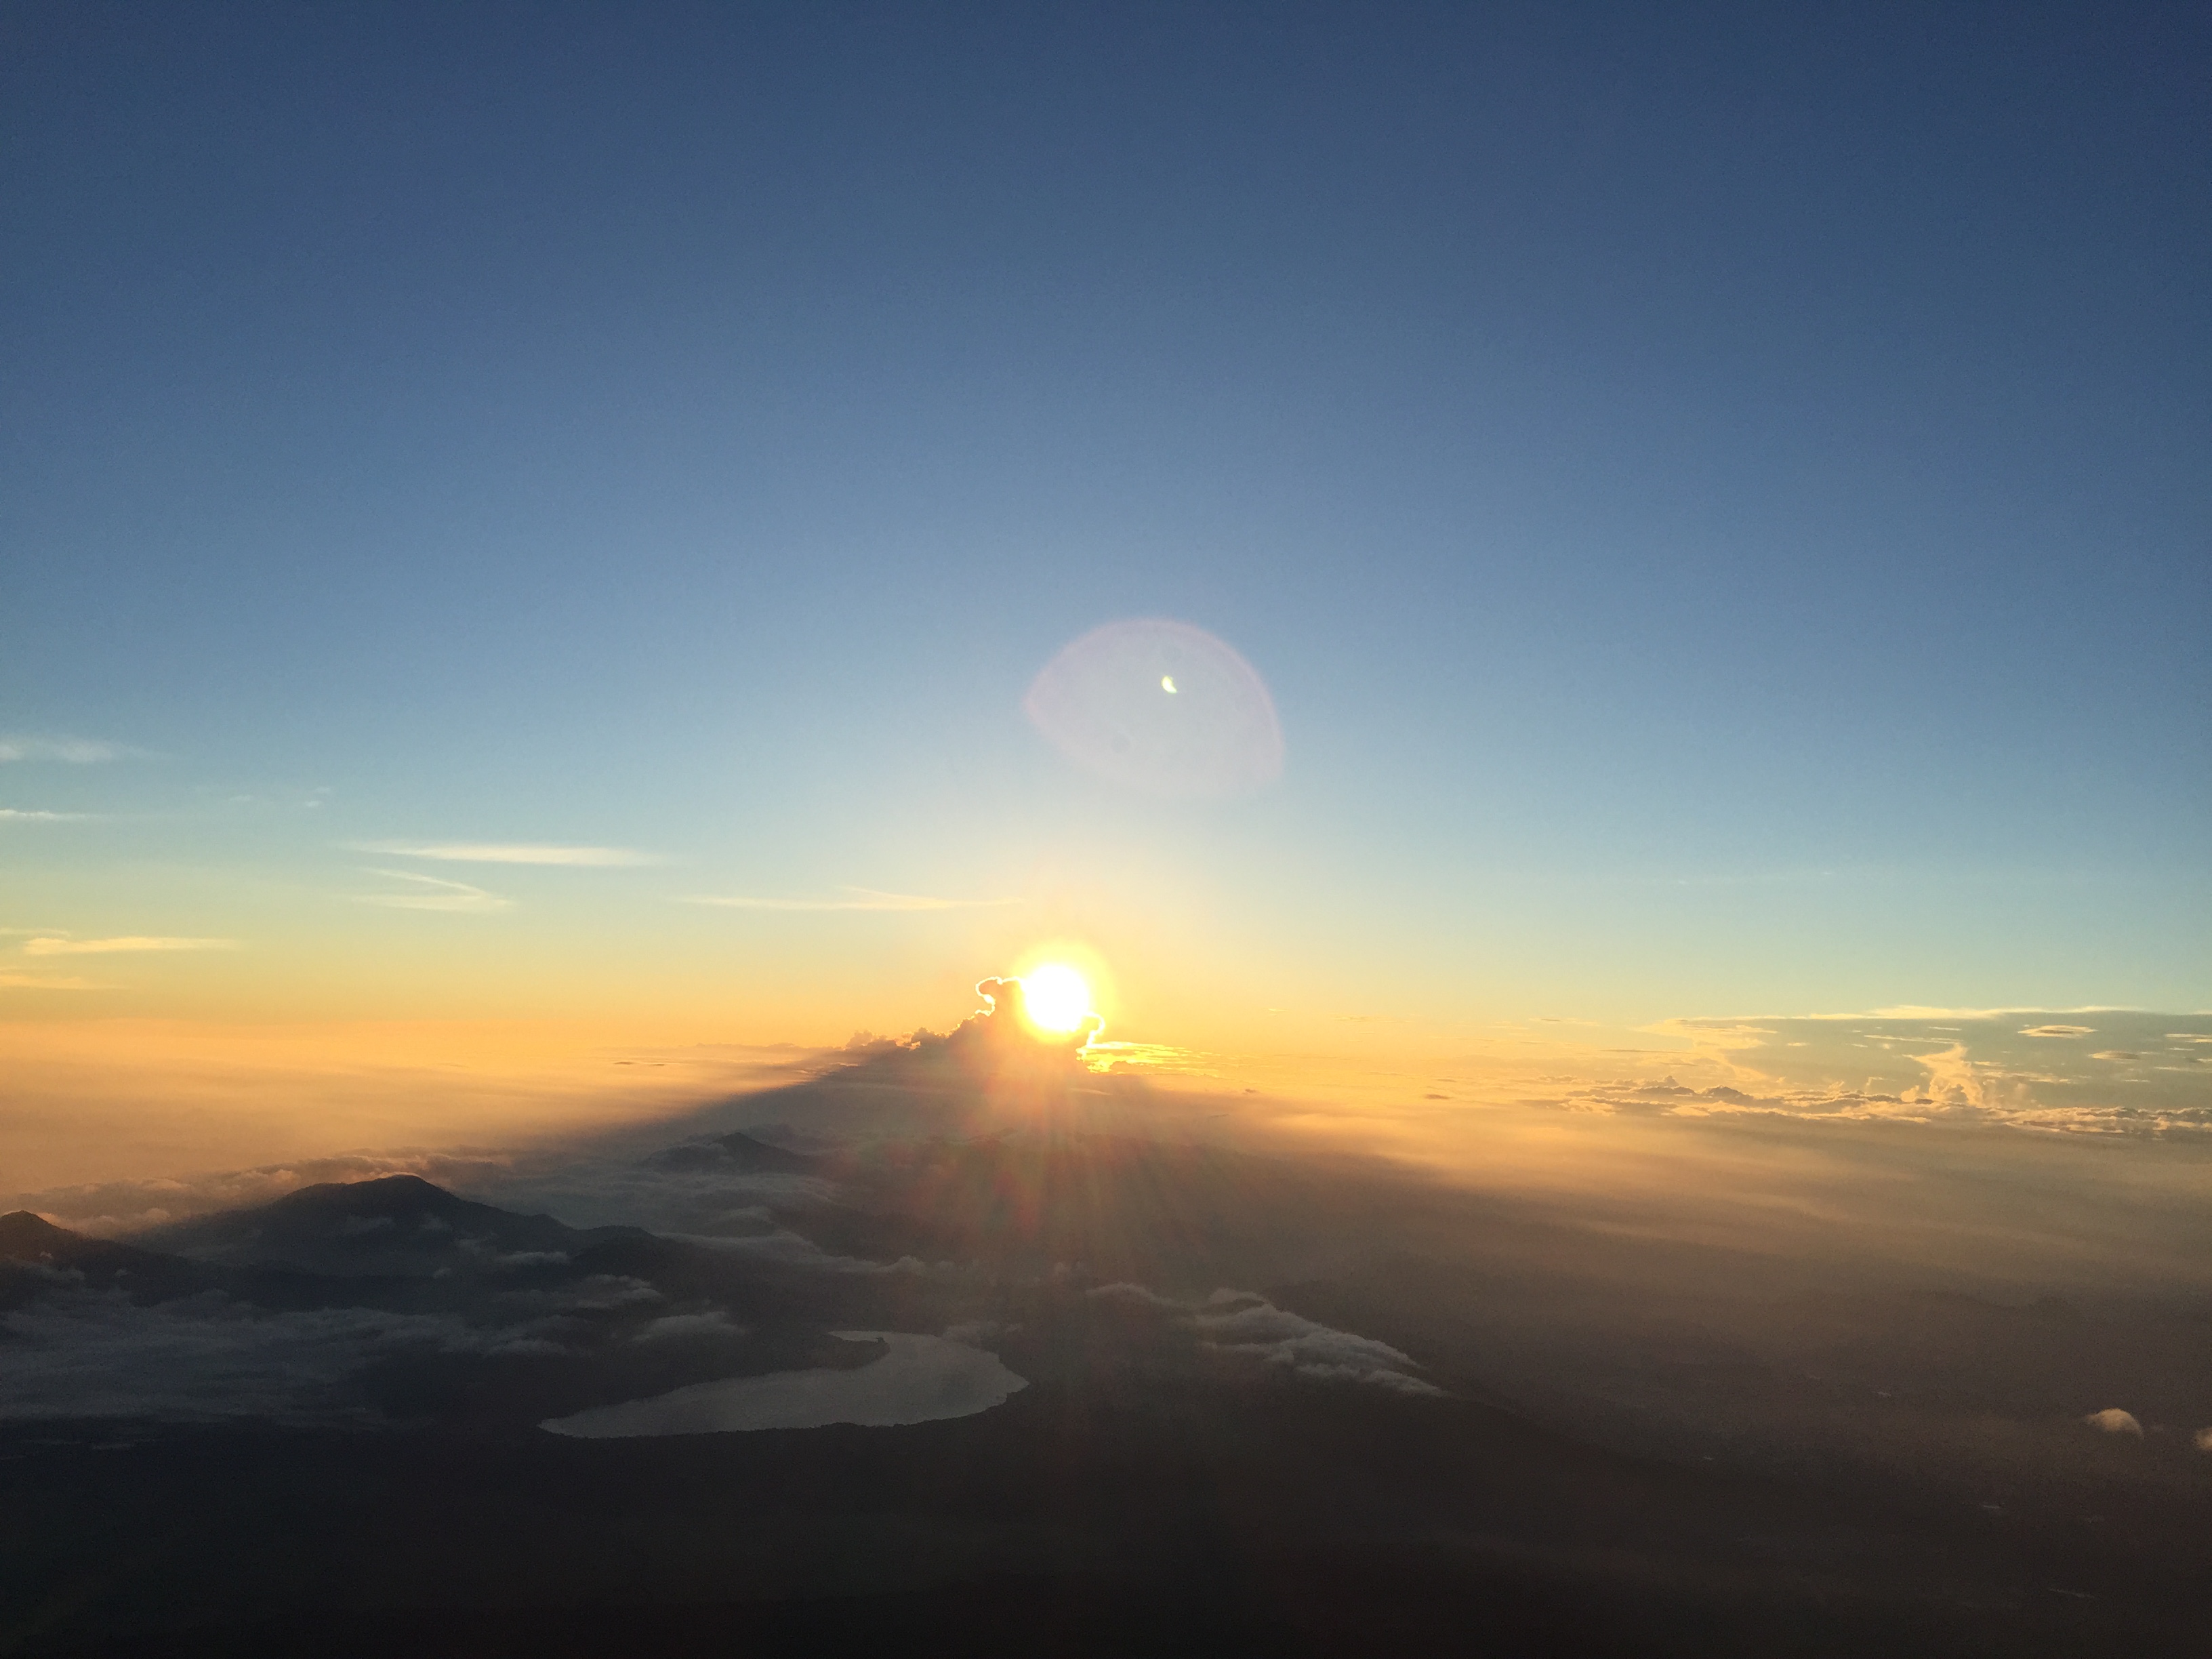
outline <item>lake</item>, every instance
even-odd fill
[[[588,1409],[540,1425],[554,1433],[579,1437],[627,1437],[823,1426],[834,1424],[888,1426],[963,1417],[994,1407],[1028,1384],[988,1352],[945,1338],[899,1332],[835,1332],[842,1340],[882,1341],[888,1351],[880,1358],[859,1368],[809,1369],[731,1378],[686,1386],[663,1395]]]

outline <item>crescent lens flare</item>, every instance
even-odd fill
[[[1056,1034],[1072,1033],[1079,1029],[1091,1013],[1090,988],[1082,975],[1073,968],[1058,963],[1038,966],[1022,976],[1024,1012],[1027,1021],[1042,1031]]]

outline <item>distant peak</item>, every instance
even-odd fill
[[[85,1236],[52,1224],[33,1212],[20,1210],[0,1216],[0,1260],[35,1261],[52,1255],[57,1252],[70,1253],[88,1243]]]
[[[333,1210],[349,1213],[374,1213],[460,1205],[468,1202],[435,1184],[412,1174],[398,1174],[356,1182],[321,1183],[301,1188],[280,1199],[270,1206]]]
[[[21,1244],[74,1239],[80,1236],[69,1230],[58,1226],[35,1212],[24,1209],[0,1215],[0,1250]]]
[[[748,1170],[768,1172],[799,1172],[813,1168],[817,1161],[814,1157],[773,1145],[739,1131],[719,1137],[714,1144],[721,1147],[732,1160]]]
[[[820,1161],[812,1155],[788,1150],[738,1131],[704,1141],[685,1143],[662,1150],[647,1160],[652,1166],[672,1170],[714,1170],[741,1174],[800,1174],[813,1170]]]

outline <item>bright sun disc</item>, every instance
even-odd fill
[[[1071,967],[1056,963],[1036,967],[1021,977],[1024,1017],[1042,1031],[1058,1034],[1072,1033],[1080,1029],[1091,1012],[1090,990],[1082,975]]]

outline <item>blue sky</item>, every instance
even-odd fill
[[[317,1012],[425,1011],[495,978],[501,1010],[692,985],[702,1006],[787,975],[798,1024],[893,1026],[1047,934],[1117,955],[1136,1022],[1182,1031],[1285,1005],[1455,1020],[1563,1012],[1619,1021],[1880,1006],[2212,1005],[2207,413],[2208,25],[2191,7],[123,8],[38,6],[0,20],[0,211],[14,234],[0,284],[0,808],[90,817],[0,822],[0,922],[44,935],[227,938],[235,951],[125,962],[100,1007],[244,1018],[312,987]],[[1273,686],[1287,744],[1281,782],[1231,804],[1137,799],[1075,772],[1021,717],[1029,679],[1068,640],[1115,617],[1180,617],[1231,641]],[[497,909],[394,910],[374,844],[459,842],[625,847],[659,861],[605,870],[407,864],[497,896]],[[848,888],[1023,903],[969,913],[744,913],[684,905],[697,894],[833,899]],[[27,982],[6,1012],[46,1018],[88,1000]],[[116,745],[100,763],[58,759],[59,738]]]

